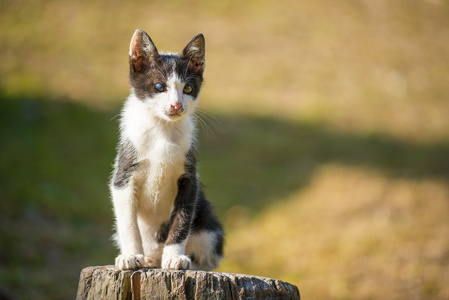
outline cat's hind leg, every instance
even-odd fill
[[[191,269],[204,270],[211,270],[215,269],[222,258],[223,254],[222,252],[223,244],[223,230],[220,228],[213,230],[207,230],[195,231],[191,233],[188,239],[186,250],[187,255],[189,256],[192,262]]]

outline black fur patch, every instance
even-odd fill
[[[195,207],[195,213],[192,224],[192,232],[202,231],[200,230],[214,231],[222,227],[221,225],[215,217],[213,213],[212,209],[210,205],[205,198],[202,189],[200,189],[197,201]]]
[[[165,243],[165,242],[167,239],[170,229],[170,222],[168,221],[164,223],[163,223],[160,228],[158,232],[157,233],[157,242],[160,243]]]
[[[224,239],[224,230],[220,227],[219,231],[217,232],[218,238],[216,242],[215,249],[214,249],[216,254],[219,256],[223,257]]]
[[[138,166],[136,152],[133,146],[130,141],[126,141],[120,145],[118,152],[117,166],[115,172],[113,180],[114,184],[114,187],[119,188],[125,188],[128,184],[130,178],[133,173]]]
[[[191,223],[194,212],[195,207],[195,203],[197,192],[197,188],[195,180],[188,176],[183,175],[178,181],[178,193],[174,203],[175,207],[171,219],[171,229],[167,239],[166,244],[178,244],[184,241],[188,236],[190,232]]]
[[[206,231],[213,232],[217,235],[217,240],[215,246],[215,253],[220,256],[223,256],[224,236],[224,232],[222,226],[213,213],[212,208],[208,201],[206,200],[203,192],[201,186],[200,187],[198,197],[195,208],[195,214],[192,222],[191,231],[196,232]]]

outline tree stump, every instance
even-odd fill
[[[85,267],[81,272],[77,295],[77,299],[195,299],[215,299],[219,300],[230,299],[300,299],[299,291],[296,286],[279,280],[264,277],[236,274],[189,270],[181,271],[149,268],[121,271],[112,266]]]

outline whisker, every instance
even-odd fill
[[[211,120],[208,116],[201,113],[202,112],[197,112],[197,115],[199,119],[206,125],[208,129],[212,132],[212,129],[210,125],[208,124],[211,124],[215,129],[216,130],[218,129],[217,125],[213,122]]]
[[[120,117],[122,115],[119,113],[117,114],[113,117],[110,119],[110,122],[117,118],[118,117]]]
[[[201,125],[203,129],[207,134],[211,134],[215,137],[214,130],[219,130],[219,126],[217,125],[221,125],[221,121],[213,115],[212,114],[205,111],[204,112],[204,108],[198,106],[195,112],[195,117]]]
[[[197,122],[201,127],[202,130],[208,134],[208,129],[209,128],[205,127],[204,122],[199,116],[195,115],[194,116],[194,117]]]
[[[195,119],[196,119],[198,124],[200,124],[201,128],[203,131],[204,132],[205,132],[207,136],[209,136],[209,132],[211,132],[210,129],[204,121],[204,119],[203,121],[199,115],[195,115]]]
[[[220,125],[223,123],[216,117],[211,113],[210,113],[210,110],[208,110],[209,112],[205,111],[206,109],[203,107],[197,107],[197,112],[200,114],[205,118],[212,124],[213,124],[216,129],[218,129],[217,123],[219,125]]]
[[[215,135],[212,129],[203,118],[207,119],[201,114],[201,113],[197,111],[194,115],[196,120],[197,120],[200,125],[205,133],[209,136],[209,132],[212,136],[216,136]]]

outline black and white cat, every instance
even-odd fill
[[[215,268],[222,257],[224,233],[209,204],[205,199],[197,173],[195,153],[196,139],[193,113],[197,104],[202,83],[205,64],[205,40],[202,34],[196,35],[186,46],[181,54],[159,53],[154,44],[145,31],[137,30],[132,37],[129,54],[131,93],[126,102],[121,115],[120,140],[113,176],[110,185],[116,221],[116,230],[115,239],[120,249],[120,253],[114,262],[118,269],[133,269],[141,267],[160,267],[168,269],[197,269],[210,270]]]

